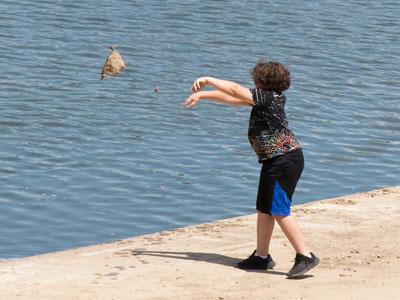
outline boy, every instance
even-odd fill
[[[251,145],[258,156],[258,161],[262,164],[256,206],[258,212],[257,225],[257,248],[248,258],[238,263],[238,267],[242,269],[272,269],[276,264],[269,253],[269,247],[275,222],[277,222],[288,239],[296,252],[295,264],[288,273],[289,278],[299,277],[318,264],[319,260],[314,254],[308,251],[296,220],[290,213],[291,200],[298,180],[304,167],[304,160],[302,151],[298,142],[289,128],[284,109],[286,98],[282,93],[290,87],[290,74],[287,68],[278,62],[265,62],[261,59],[251,72],[255,85],[255,89],[248,89],[234,82],[210,77],[202,77],[195,80],[191,88],[193,94],[187,98],[183,105],[191,108],[201,99],[207,99],[226,104],[252,106],[249,124],[248,138]],[[212,86],[217,90],[207,91],[198,91],[208,84]]]

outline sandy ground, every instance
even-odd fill
[[[300,279],[287,279],[286,273],[293,264],[294,252],[278,227],[275,230],[270,253],[278,264],[273,271],[246,271],[235,268],[235,263],[248,256],[255,248],[256,214],[147,235],[109,243],[32,257],[0,262],[0,300],[25,299],[33,300],[60,299],[105,299],[109,300],[140,299],[285,299],[346,299],[400,299],[400,186],[389,188],[295,206],[293,212],[301,226],[308,245],[321,259],[321,264]]]

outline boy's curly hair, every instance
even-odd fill
[[[270,61],[266,63],[262,58],[250,72],[253,78],[255,83],[262,85],[263,88],[274,91],[280,93],[286,90],[290,87],[290,73],[288,69],[284,65],[279,62]]]

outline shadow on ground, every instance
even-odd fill
[[[183,252],[161,251],[135,250],[131,251],[131,255],[138,256],[151,256],[167,258],[173,259],[177,259],[197,261],[201,261],[218,264],[230,267],[237,268],[236,264],[243,259],[240,259],[223,255],[214,253],[194,252]],[[272,274],[274,275],[287,276],[287,273],[278,271],[270,270],[242,270],[242,271],[258,273]],[[302,279],[312,277],[312,275],[304,275],[302,276],[295,279]]]

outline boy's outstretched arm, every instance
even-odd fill
[[[188,104],[191,109],[200,99],[207,99],[212,100],[217,102],[231,105],[236,106],[242,105],[246,106],[250,105],[248,103],[240,99],[227,95],[229,94],[222,93],[224,92],[213,90],[215,91],[206,91],[196,92],[189,96],[183,104],[183,107],[186,107]]]
[[[245,102],[249,105],[254,105],[254,103],[251,91],[247,88],[240,85],[232,81],[225,80],[212,77],[201,77],[196,79],[191,87],[191,91],[196,92],[198,91],[206,85],[211,85],[220,91],[230,96],[241,100]]]

